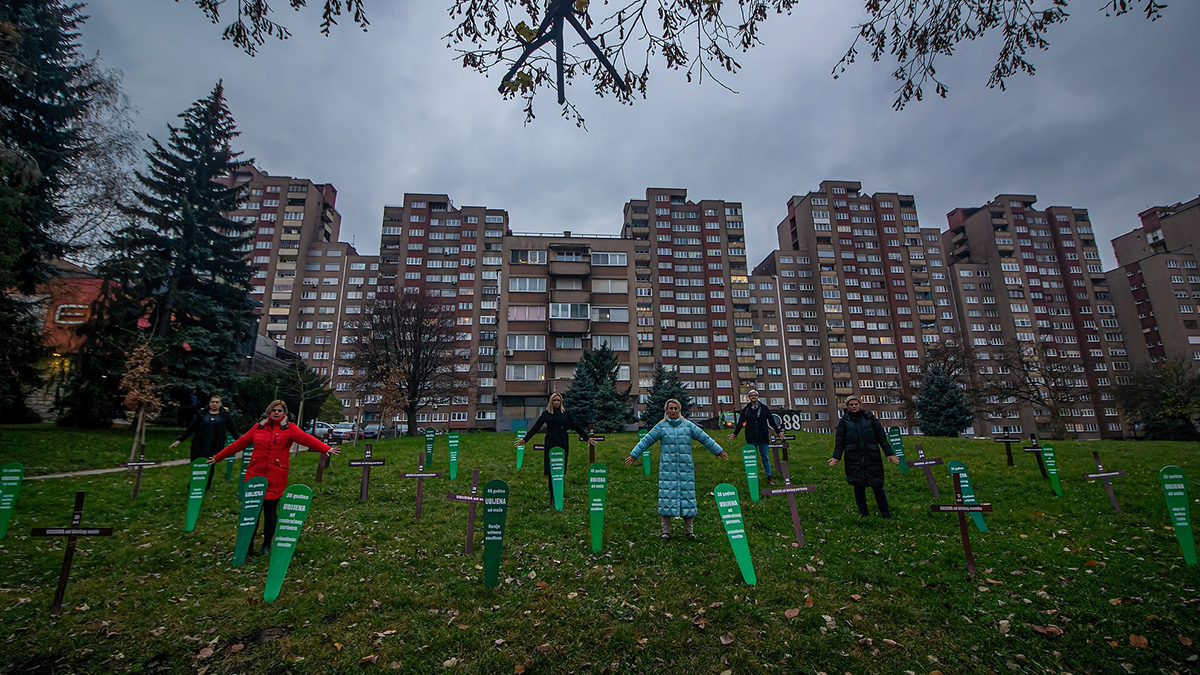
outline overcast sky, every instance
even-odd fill
[[[329,38],[319,35],[316,12],[290,13],[282,0],[274,3],[294,37],[266,44],[253,59],[220,39],[220,27],[209,24],[191,0],[96,0],[81,31],[84,48],[124,74],[124,90],[136,108],[140,131],[165,140],[168,123],[221,79],[241,134],[239,147],[267,173],[302,177],[336,185],[343,236],[363,253],[377,253],[383,206],[401,203],[404,192],[447,193],[457,204],[507,209],[514,232],[619,233],[624,202],[644,197],[646,187],[687,187],[690,197],[743,202],[752,266],[777,246],[774,230],[791,195],[807,193],[825,179],[862,181],[865,191],[913,193],[922,225],[945,227],[945,214],[957,206],[979,206],[999,193],[1036,193],[1039,208],[1055,205],[1089,208],[1107,268],[1116,264],[1108,240],[1137,226],[1137,213],[1149,206],[1186,201],[1200,194],[1200,62],[1194,45],[1200,2],[1170,2],[1165,19],[1152,23],[1135,14],[1105,19],[1100,0],[1073,0],[1071,20],[1050,31],[1051,51],[1033,54],[1037,76],[1015,76],[1004,93],[984,86],[998,45],[993,39],[966,46],[938,68],[951,90],[949,99],[930,98],[895,113],[891,63],[859,62],[837,81],[829,73],[850,43],[864,4],[859,0],[805,0],[793,14],[768,20],[763,45],[740,57],[744,70],[723,80],[736,94],[709,81],[697,85],[653,62],[648,99],[629,106],[594,96],[585,82],[567,90],[587,120],[587,132],[560,116],[551,91],[538,96],[535,122],[523,126],[522,101],[503,101],[496,91],[501,72],[486,78],[457,64],[443,37],[452,27],[445,0],[414,2],[368,0],[369,32],[344,23]]]

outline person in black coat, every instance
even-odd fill
[[[769,456],[770,430],[773,428],[777,437],[782,441],[783,432],[777,421],[772,416],[771,410],[765,405],[759,402],[759,393],[755,390],[750,390],[747,395],[749,402],[742,410],[732,432],[728,438],[734,440],[742,428],[746,429],[745,442],[756,447],[760,456],[763,466],[767,485],[774,485],[772,477],[772,468]]]
[[[834,452],[828,466],[834,466],[844,459],[844,467],[848,483],[853,487],[856,502],[860,516],[867,517],[866,487],[872,488],[882,518],[892,517],[883,488],[884,474],[880,450],[895,464],[899,464],[899,459],[892,450],[883,426],[873,414],[862,409],[860,399],[851,396],[847,401],[847,407],[836,429]]]
[[[550,467],[549,450],[554,447],[561,447],[564,451],[564,474],[566,467],[566,456],[569,450],[568,432],[573,429],[578,433],[580,440],[588,442],[590,446],[594,446],[595,442],[582,423],[566,410],[561,394],[555,393],[550,397],[546,411],[542,413],[523,438],[515,441],[514,446],[524,446],[544,425],[546,429],[544,444],[544,474],[547,478],[551,501],[553,498],[552,480],[550,476]]]
[[[212,457],[225,447],[227,432],[236,439],[241,435],[230,412],[222,406],[222,397],[214,394],[209,400],[207,409],[198,411],[185,430],[170,447],[175,448],[185,439],[192,436],[191,449],[191,459]],[[213,469],[210,465],[206,490],[211,488]]]

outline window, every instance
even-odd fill
[[[625,352],[629,351],[630,343],[628,335],[604,335],[602,336],[593,336],[593,348],[598,348],[606,343],[614,352]]]
[[[546,264],[547,258],[545,250],[514,250],[510,250],[510,264]]]
[[[627,254],[623,252],[596,252],[594,251],[591,256],[591,264],[594,266],[627,266]]]
[[[507,336],[507,348],[516,351],[545,351],[545,335],[510,335]]]
[[[592,279],[592,293],[628,293],[628,283],[626,279]]]
[[[509,292],[546,292],[547,288],[546,278],[536,277],[510,277]]]
[[[545,379],[545,365],[523,364],[510,364],[506,366],[506,379],[510,381],[533,381]]]
[[[629,322],[629,307],[592,307],[592,313],[591,320],[598,322]]]
[[[542,321],[546,320],[546,307],[542,305],[530,306],[510,305],[508,309],[508,320],[513,321]]]
[[[590,316],[590,305],[586,303],[552,303],[550,306],[550,319],[588,319]]]

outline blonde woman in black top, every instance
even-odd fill
[[[588,442],[589,446],[594,446],[595,442],[579,420],[564,407],[562,395],[555,393],[550,396],[546,411],[542,413],[523,438],[515,441],[514,446],[526,445],[530,439],[544,427],[546,427],[544,443],[544,474],[547,478],[550,497],[553,501],[552,481],[550,477],[550,467],[549,450],[554,447],[562,447],[564,451],[564,474],[566,467],[566,457],[569,452],[569,431],[573,429],[578,433],[580,440]]]

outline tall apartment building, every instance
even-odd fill
[[[927,345],[959,335],[938,229],[919,225],[914,197],[895,193],[864,194],[860,181],[823,181],[817,191],[789,199],[787,216],[777,226],[780,249],[763,259],[750,278],[756,365],[754,385],[774,405],[798,412],[807,429],[830,432],[848,395],[858,395],[881,419],[908,430],[916,421],[908,418],[901,395],[921,370]]]
[[[690,416],[700,422],[737,409],[756,373],[744,224],[741,203],[721,200],[689,200],[685,189],[647,188],[645,200],[631,200],[625,204],[622,238],[632,242],[636,291],[637,378],[640,390],[649,390],[656,362],[677,371],[681,380],[691,388],[694,402]]]
[[[620,380],[630,381],[632,345],[636,342],[631,313],[634,277],[631,265],[634,244],[615,235],[525,234],[511,232],[507,211],[482,207],[455,207],[446,194],[406,194],[402,205],[385,207],[381,246],[380,293],[415,287],[431,291],[455,306],[460,348],[475,363],[476,373],[469,395],[428,407],[415,422],[439,426],[509,430],[529,425],[545,408],[550,393],[566,391],[584,351],[608,343],[621,361]]]
[[[352,245],[338,241],[341,219],[335,208],[337,192],[333,185],[287,176],[272,176],[252,166],[235,173],[231,183],[246,185],[247,197],[229,217],[254,224],[254,237],[247,251],[255,271],[252,281],[251,297],[261,303],[257,332],[303,358],[315,371],[330,378],[347,418],[355,418],[363,402],[349,394],[351,371],[335,365],[347,342],[347,323],[359,320],[365,304],[375,297],[380,257],[359,255]]]
[[[444,304],[454,305],[460,354],[472,356],[478,376],[469,394],[433,404],[419,414],[416,423],[455,429],[477,427],[491,428],[497,418],[497,372],[500,323],[498,319],[504,263],[504,238],[509,231],[507,211],[479,206],[456,207],[446,194],[405,194],[403,204],[384,207],[380,249],[380,294],[400,293],[407,289],[422,289],[444,299]]]
[[[1112,289],[1120,323],[1126,329],[1130,360],[1136,364],[1173,359],[1189,364],[1194,372],[1200,369],[1200,328],[1197,317],[1200,312],[1200,203],[1199,197],[1188,202],[1150,208],[1139,214],[1141,227],[1112,240],[1119,267],[1108,273],[1109,285]],[[1141,339],[1134,336],[1135,330],[1141,333]]]
[[[1037,196],[1001,194],[980,208],[957,208],[948,214],[948,228],[942,235],[963,329],[963,339],[974,348],[983,376],[1006,374],[989,363],[1005,352],[1024,346],[1044,352],[1047,368],[1070,373],[1059,388],[1071,399],[1062,406],[1066,431],[1079,438],[1120,438],[1121,425],[1111,391],[1115,378],[1124,377],[1130,366],[1087,210],[1069,207],[1034,208]],[[1048,410],[1043,406],[1011,405],[995,399],[986,433],[1048,433]]]

